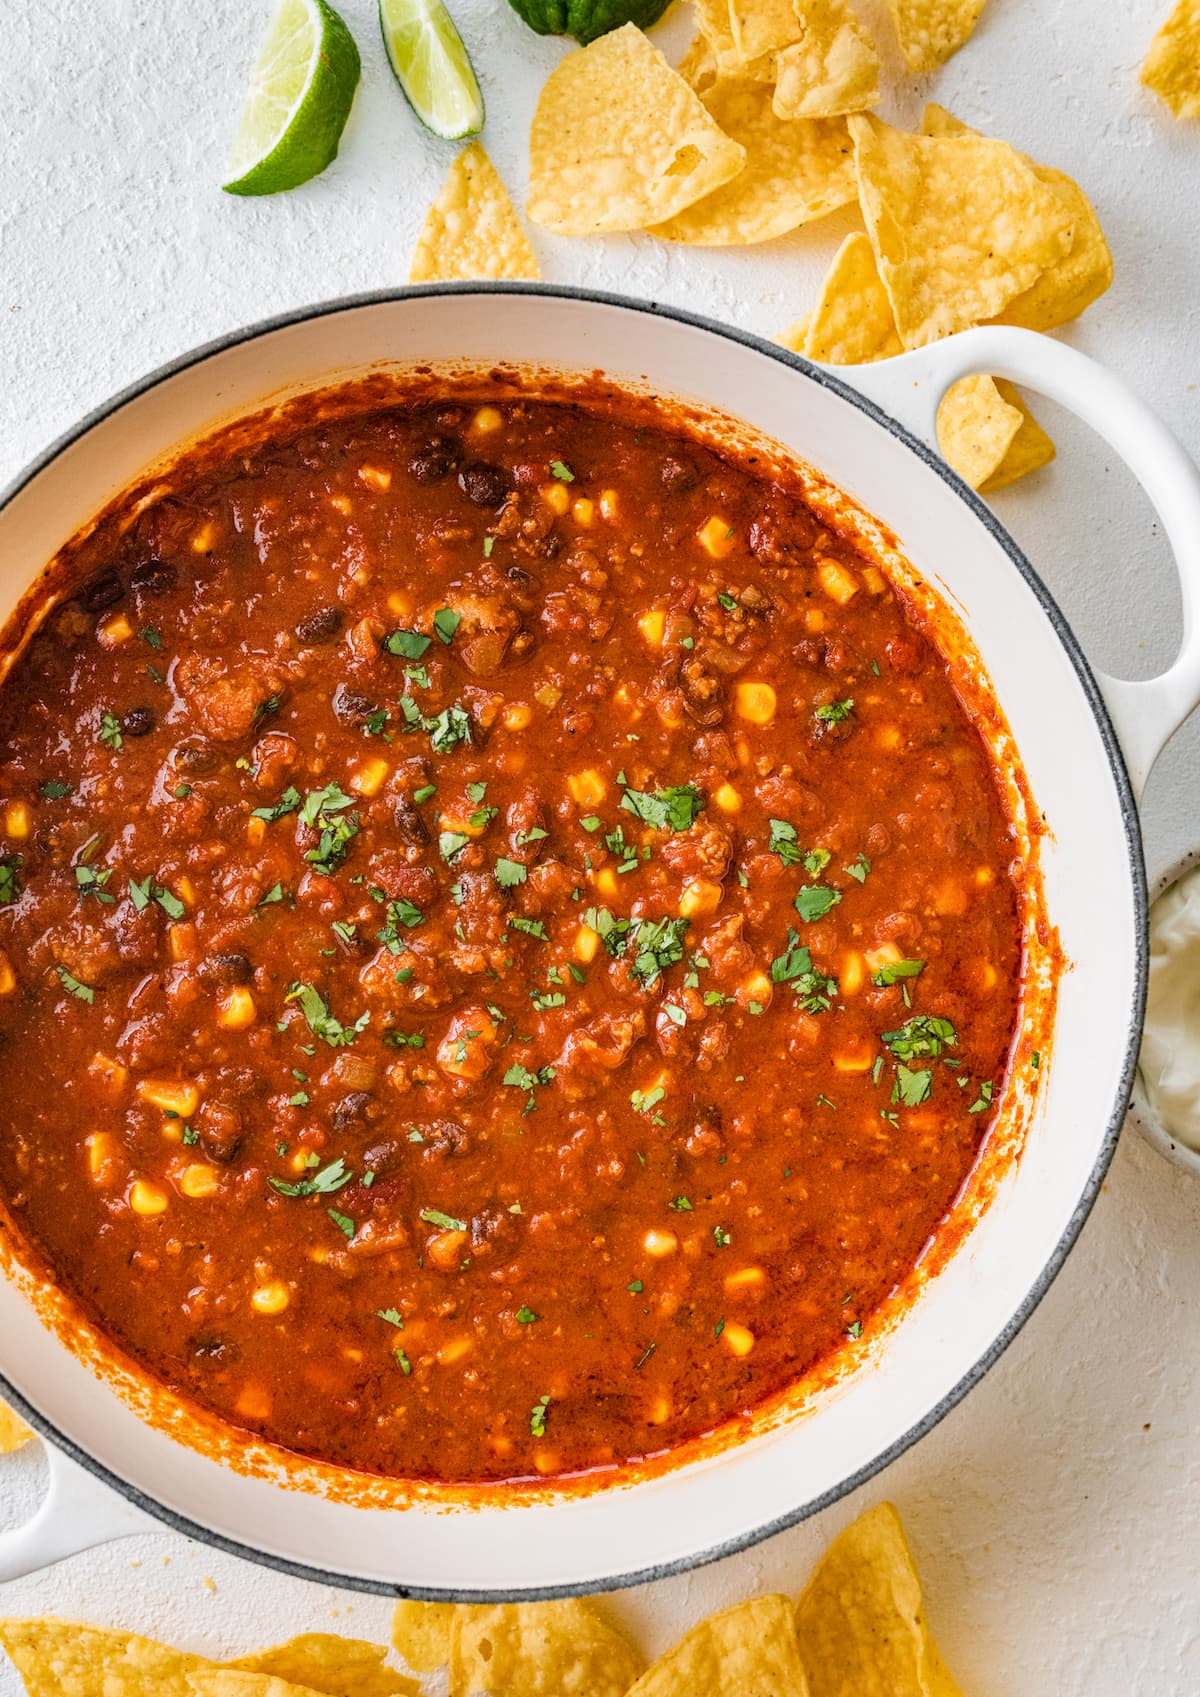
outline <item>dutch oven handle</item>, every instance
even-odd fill
[[[1172,549],[1181,584],[1183,632],[1179,652],[1168,670],[1148,681],[1125,681],[1096,670],[1096,679],[1113,721],[1135,795],[1139,799],[1156,758],[1173,732],[1200,702],[1200,471],[1172,432],[1120,379],[1085,355],[1049,337],[1016,328],[995,326],[975,329],[879,364],[846,369],[847,379],[936,452],[936,412],[943,395],[959,379],[981,373],[1002,377],[1048,396],[1088,423],[1126,462],[1148,495]]]
[[[17,1579],[101,1544],[140,1532],[163,1531],[164,1527],[57,1448],[47,1444],[45,1451],[49,1473],[49,1487],[35,1514],[27,1523],[0,1533],[0,1582]]]

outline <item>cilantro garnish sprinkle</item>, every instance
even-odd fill
[[[330,1219],[346,1237],[349,1240],[353,1238],[357,1229],[355,1221],[348,1216],[331,1208],[326,1211]]]
[[[343,863],[352,840],[360,828],[358,814],[347,814],[346,810],[354,805],[353,798],[345,794],[335,779],[322,789],[308,794],[300,811],[300,820],[306,827],[319,829],[321,834],[317,846],[306,853],[305,858],[319,872],[329,876]]]
[[[48,780],[40,785],[42,794],[48,799],[55,800],[64,798],[72,793],[74,787],[71,783],[57,780]]]
[[[569,483],[575,481],[575,473],[560,459],[555,459],[550,462],[550,469],[555,479]]]
[[[252,816],[269,822],[273,822],[286,815],[299,810],[301,803],[300,793],[293,786],[289,786],[274,804],[252,810]]]
[[[932,1072],[928,1069],[911,1069],[902,1063],[898,1063],[891,1098],[893,1104],[897,1103],[909,1107],[918,1106],[930,1097],[932,1085]]]
[[[352,1181],[353,1173],[346,1167],[345,1157],[339,1157],[309,1177],[303,1177],[293,1182],[271,1176],[267,1182],[279,1193],[288,1197],[306,1197],[316,1194],[332,1194]]]
[[[530,1413],[530,1432],[533,1437],[538,1438],[545,1436],[547,1415],[550,1396],[546,1394],[538,1398]]]
[[[449,646],[461,622],[461,615],[449,607],[438,608],[433,617],[433,624],[436,635],[443,644]]]
[[[794,904],[802,920],[809,923],[817,921],[827,915],[842,899],[840,891],[825,885],[807,885],[801,887],[797,893]]]
[[[924,970],[925,962],[921,960],[903,959],[883,966],[873,973],[872,982],[878,987],[889,987],[904,979],[916,978]]]
[[[691,783],[658,791],[641,791],[627,787],[620,806],[654,828],[684,831],[692,825],[704,804],[703,794]]]
[[[555,1078],[555,1068],[550,1065],[543,1066],[535,1072],[530,1070],[520,1063],[514,1063],[504,1073],[502,1081],[504,1085],[523,1090],[528,1092],[526,1104],[522,1111],[522,1118],[536,1109],[536,1088],[550,1083]]]
[[[937,1058],[946,1046],[957,1046],[956,1030],[949,1020],[935,1015],[916,1015],[909,1019],[899,1029],[882,1034],[881,1041],[890,1048],[897,1061],[907,1062],[917,1058]]]
[[[809,947],[799,944],[798,933],[789,927],[787,946],[784,952],[771,962],[770,975],[773,982],[791,984],[805,1011],[812,1013],[827,1011],[838,990],[837,979],[814,968]]]
[[[376,1316],[390,1325],[403,1330],[404,1322],[398,1310],[393,1307],[376,1311]]]
[[[424,1222],[435,1226],[442,1230],[453,1231],[467,1231],[466,1222],[436,1209],[427,1209],[420,1212],[419,1218]]]
[[[980,1084],[977,1098],[968,1108],[969,1114],[977,1114],[983,1112],[992,1105],[993,1095],[993,1084],[989,1079]]]
[[[815,716],[822,724],[831,725],[843,722],[850,716],[855,704],[853,699],[848,699],[825,704],[815,709]]]
[[[95,989],[79,981],[62,964],[56,964],[55,969],[56,973],[63,985],[73,996],[89,1005],[94,1004],[95,994]]]
[[[505,857],[499,857],[496,862],[494,870],[497,883],[504,888],[511,888],[526,882],[528,874],[527,868],[524,864]]]
[[[297,1001],[312,1033],[333,1047],[349,1046],[370,1021],[370,1011],[364,1012],[352,1026],[343,1026],[330,1011],[328,1002],[314,987],[300,982],[291,985],[285,1001]]]
[[[430,646],[433,638],[418,632],[405,629],[396,629],[384,639],[383,646],[392,655],[409,660],[419,661]]]
[[[525,1325],[531,1324],[536,1322],[541,1318],[538,1314],[526,1305],[523,1304],[518,1310],[516,1315],[516,1319],[520,1324]]]
[[[184,903],[168,889],[154,882],[148,874],[140,883],[130,878],[128,885],[128,893],[136,911],[141,912],[153,901],[173,920],[182,920],[185,912]],[[76,876],[87,869],[76,867]]]
[[[96,740],[109,747],[115,752],[119,752],[123,745],[123,738],[119,719],[107,710],[102,713],[100,724],[96,734]]]
[[[22,887],[18,872],[22,862],[20,856],[11,855],[0,858],[0,905],[10,905],[20,897]]]

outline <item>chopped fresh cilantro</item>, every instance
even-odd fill
[[[161,634],[155,627],[141,627],[138,633],[138,638],[156,650],[161,650],[163,646],[163,640]]]
[[[445,645],[449,645],[461,622],[461,614],[448,607],[438,608],[433,617],[433,625],[435,633],[441,642]]]
[[[712,1235],[717,1246],[720,1248],[728,1247],[731,1241],[731,1234],[723,1226],[717,1225],[713,1227]]]
[[[472,739],[469,715],[461,705],[454,704],[424,723],[433,749],[438,752],[448,752],[460,743],[470,744]]]
[[[732,611],[736,610],[738,606],[738,602],[735,596],[728,591],[718,592],[717,599],[719,604],[725,611]]]
[[[530,919],[519,915],[510,915],[507,924],[522,933],[544,942],[548,940],[544,925],[541,920]]]
[[[68,782],[52,780],[41,783],[41,792],[47,799],[54,800],[61,799],[73,793],[74,786]]]
[[[555,1068],[549,1064],[533,1072],[520,1063],[515,1063],[506,1070],[502,1081],[504,1085],[528,1092],[526,1104],[522,1111],[523,1116],[533,1112],[536,1107],[535,1089],[549,1083],[555,1078]]]
[[[11,905],[19,898],[22,888],[19,873],[22,858],[18,856],[4,856],[0,861],[0,905]]]
[[[505,857],[499,857],[496,862],[494,869],[496,880],[504,888],[511,888],[526,882],[528,873],[526,865]]]
[[[326,999],[312,986],[302,983],[294,983],[285,998],[288,1002],[297,1001],[311,1032],[333,1047],[349,1046],[370,1021],[370,1013],[365,1011],[352,1026],[344,1026],[331,1013]]]
[[[411,1375],[412,1370],[411,1363],[405,1351],[401,1348],[397,1348],[394,1352],[395,1359],[405,1377]]]
[[[95,739],[117,752],[123,747],[123,739],[120,722],[112,713],[106,710],[102,714],[99,728]]]
[[[136,911],[141,912],[153,902],[160,906],[172,920],[183,919],[185,911],[184,904],[169,890],[155,882],[148,874],[140,883],[131,879],[128,884],[128,893]],[[82,868],[77,868],[76,873],[78,877]]]
[[[865,855],[860,852],[856,857],[854,861],[843,868],[847,875],[864,885],[867,876],[871,870],[871,864]]]
[[[980,1084],[977,1098],[968,1108],[969,1114],[977,1114],[985,1111],[992,1105],[993,1095],[993,1085],[991,1080],[985,1080]]]
[[[89,894],[102,903],[110,905],[115,902],[115,897],[107,892],[105,887],[112,875],[112,867],[97,867],[85,864],[78,864],[74,869],[79,897],[82,902]]]
[[[807,885],[801,887],[796,896],[794,904],[802,920],[810,923],[819,920],[828,914],[841,900],[841,893],[834,888],[824,885]]]
[[[841,723],[849,717],[855,705],[853,698],[821,705],[815,709],[815,716],[822,724],[831,725]]]
[[[419,1217],[423,1222],[433,1225],[442,1230],[453,1231],[467,1231],[467,1225],[465,1221],[436,1209],[427,1209],[420,1212]]]
[[[958,1045],[955,1029],[950,1021],[935,1015],[917,1015],[909,1019],[899,1029],[882,1034],[881,1041],[888,1046],[898,1061],[907,1062],[917,1058],[937,1058],[945,1047]]]
[[[925,964],[924,960],[904,959],[883,966],[873,973],[872,982],[878,987],[889,987],[904,979],[916,978],[924,969]]]
[[[400,927],[411,930],[425,923],[425,916],[418,906],[406,898],[397,898],[387,901],[384,926],[376,933],[376,940],[382,944],[393,954],[401,953],[404,946],[400,937]]]
[[[399,1329],[403,1329],[404,1323],[399,1311],[393,1307],[385,1309],[377,1310],[376,1316],[390,1325]]]
[[[805,1011],[812,1013],[827,1012],[838,989],[837,979],[814,969],[810,950],[799,943],[798,934],[789,927],[787,946],[784,952],[772,961],[770,971],[771,980],[776,983],[791,983]]]
[[[64,986],[70,993],[78,999],[90,1005],[94,1003],[95,995],[95,989],[79,981],[63,965],[59,964],[55,968],[57,975]]]
[[[407,1047],[421,1050],[425,1045],[425,1035],[420,1032],[405,1033],[393,1028],[383,1033],[383,1042],[388,1046],[399,1048]]]
[[[272,1176],[268,1182],[278,1193],[288,1197],[306,1197],[316,1194],[332,1194],[353,1180],[353,1173],[347,1167],[343,1156],[316,1171],[311,1177],[303,1177],[294,1182],[282,1180]]]
[[[635,1279],[628,1284],[626,1288],[628,1292],[635,1294],[641,1294],[644,1289],[644,1282],[640,1279]]]
[[[261,907],[281,902],[285,899],[282,883],[276,882],[259,900],[256,906]]]
[[[908,1107],[918,1106],[930,1097],[932,1085],[932,1072],[927,1069],[911,1069],[902,1063],[898,1063],[896,1069],[896,1073],[891,1098],[892,1104],[899,1103]]]
[[[533,1437],[540,1438],[545,1435],[547,1414],[550,1396],[546,1394],[538,1398],[530,1413],[530,1432]]]
[[[303,1090],[299,1090],[288,1099],[288,1106],[304,1107],[309,1105],[311,1100],[309,1094]]]
[[[483,539],[483,557],[487,559],[491,557],[496,539],[494,535],[488,534]]]
[[[299,793],[293,786],[289,786],[275,803],[269,806],[257,808],[252,811],[252,816],[269,822],[273,822],[291,813],[298,811],[301,805],[301,798]]]
[[[396,629],[384,639],[383,647],[392,655],[412,661],[420,660],[430,646],[433,638],[418,632],[405,629]]]
[[[357,1228],[354,1220],[330,1207],[327,1212],[330,1219],[345,1236],[348,1240],[353,1238]]]
[[[669,1207],[674,1211],[680,1212],[689,1211],[693,1211],[693,1204],[686,1195],[676,1195],[669,1203]]]
[[[320,837],[317,846],[306,853],[305,858],[320,873],[331,876],[345,859],[350,844],[360,827],[359,816],[345,811],[354,805],[353,798],[345,794],[335,780],[323,788],[308,794],[300,811],[300,822],[311,829],[319,829]]]
[[[175,799],[182,800],[191,796],[193,792],[191,784],[181,783],[172,792]]]
[[[548,832],[541,827],[534,825],[526,831],[518,831],[514,839],[516,846],[520,847],[548,838]]]
[[[467,845],[470,839],[466,833],[452,830],[444,830],[439,835],[439,850],[443,859],[448,862],[452,861]]]
[[[575,473],[560,459],[555,459],[550,462],[551,472],[555,479],[569,483],[575,481]]]
[[[645,1092],[635,1088],[631,1093],[630,1100],[635,1112],[648,1113],[665,1097],[666,1091],[661,1085],[657,1085]]]
[[[654,828],[683,831],[691,826],[704,804],[702,793],[694,784],[688,784],[651,792],[626,788],[621,804],[623,808]]]
[[[846,1334],[849,1338],[857,1340],[861,1336],[862,1328],[862,1322],[856,1319],[846,1327]]]
[[[525,1325],[534,1323],[540,1319],[540,1315],[524,1304],[517,1310],[516,1319],[520,1324]]]

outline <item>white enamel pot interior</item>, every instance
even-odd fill
[[[605,373],[736,417],[818,468],[894,531],[909,558],[958,608],[989,672],[1050,831],[1044,858],[1047,906],[1073,968],[1062,980],[1049,1076],[1023,1154],[982,1219],[870,1364],[809,1413],[761,1437],[636,1485],[516,1507],[365,1509],[238,1474],[144,1423],[48,1332],[13,1286],[0,1282],[0,1368],[14,1397],[55,1446],[57,1474],[51,1496],[34,1524],[0,1539],[0,1579],[144,1522],[143,1510],[201,1538],[309,1577],[419,1595],[524,1596],[595,1590],[660,1575],[733,1551],[827,1504],[883,1466],[943,1416],[1000,1354],[1044,1292],[1085,1219],[1115,1145],[1136,1060],[1145,981],[1145,891],[1135,801],[1108,708],[1117,718],[1129,768],[1139,786],[1160,745],[1200,695],[1200,662],[1191,614],[1200,580],[1200,498],[1195,471],[1172,437],[1111,377],[1056,342],[1011,330],[978,331],[887,365],[831,375],[757,339],[637,303],[528,286],[465,285],[342,302],[250,331],[160,372],[88,421],[21,479],[0,511],[0,562],[4,615],[66,537],[170,448],[284,390],[328,384],[384,362],[499,361]],[[1039,387],[1089,417],[1133,464],[1155,501],[1184,573],[1188,629],[1177,665],[1151,685],[1097,684],[1049,595],[1008,535],[929,449],[937,398],[957,376],[984,369]]]

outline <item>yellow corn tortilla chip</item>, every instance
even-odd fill
[[[1022,411],[1004,399],[992,378],[984,374],[962,379],[945,394],[937,410],[937,434],[940,451],[948,463],[972,489],[978,489],[997,472],[1022,423]]]
[[[455,1604],[401,1600],[395,1606],[392,1627],[392,1643],[409,1668],[418,1673],[426,1673],[448,1664],[453,1626],[457,1610]]]
[[[175,1650],[132,1633],[109,1631],[61,1619],[24,1618],[0,1620],[0,1641],[23,1680],[28,1697],[148,1697],[193,1697],[187,1675],[211,1668],[212,1664],[200,1657]]]
[[[334,1697],[410,1697],[419,1691],[418,1683],[385,1667],[386,1647],[330,1634],[310,1633],[226,1663],[225,1668],[271,1676]]]
[[[767,53],[750,62],[744,60],[733,37],[729,0],[693,0],[698,32],[708,44],[716,64],[717,71],[723,76],[742,77],[773,82],[775,75],[775,54]]]
[[[449,1697],[470,1697],[484,1691],[495,1697],[624,1697],[646,1663],[640,1653],[584,1599],[532,1603],[466,1606],[456,1612],[450,1650]]]
[[[744,167],[745,150],[721,131],[694,92],[636,26],[627,25],[564,57],[544,85],[533,120],[530,142],[531,180],[528,210],[534,220],[561,233],[581,235],[643,228],[666,221],[733,178]]]
[[[1200,0],[1179,0],[1174,9],[1154,38],[1140,71],[1140,81],[1155,92],[1178,118],[1200,118]]]
[[[10,1409],[0,1402],[0,1455],[16,1451],[32,1438],[33,1434],[30,1428]]]
[[[845,0],[795,0],[802,31],[800,40],[777,54],[774,108],[778,117],[788,119],[831,117],[861,111],[878,103],[880,62],[874,44]]]
[[[860,1516],[834,1540],[813,1573],[797,1607],[796,1619],[801,1657],[813,1697],[962,1697],[933,1645],[923,1613],[921,1587],[896,1509],[884,1502]]]
[[[1039,180],[1018,153],[1006,143],[975,136],[932,138],[900,132],[876,119],[856,114],[847,120],[854,142],[860,201],[879,270],[903,345],[914,349],[997,315],[1069,249],[1073,236],[1074,220],[1058,195]]]
[[[542,274],[506,188],[481,144],[472,141],[455,159],[443,188],[428,213],[416,244],[410,269],[410,282],[468,280],[483,278],[539,279]]]
[[[986,0],[888,0],[905,60],[911,71],[919,73],[936,69],[962,47],[974,31]]]
[[[763,55],[774,52],[796,41],[802,32],[798,16],[798,5],[802,0],[734,0],[728,0],[730,29],[735,49],[743,64],[751,62]]]
[[[699,32],[688,46],[677,68],[679,75],[700,95],[716,82],[720,74],[715,53],[709,39]]]
[[[881,281],[870,242],[865,235],[857,231],[846,237],[834,258],[817,303],[809,317],[806,345],[798,350],[812,360],[830,364],[859,364],[891,357],[903,351],[888,297]]]
[[[782,346],[805,357],[812,357],[807,354],[807,340],[815,314],[811,311],[795,321],[784,331],[774,339]]]
[[[672,241],[712,246],[743,245],[769,241],[854,201],[857,191],[852,149],[844,119],[785,121],[775,116],[769,84],[721,79],[702,91],[700,98],[715,121],[745,149],[745,168],[731,181],[667,222],[652,228],[652,233]]]
[[[1069,176],[1051,167],[1041,165],[1022,154],[1037,178],[1058,195],[1075,221],[1071,247],[1026,290],[1012,300],[995,321],[1040,331],[1050,331],[1077,317],[1111,285],[1114,265],[1100,222],[1086,194]],[[920,133],[940,137],[979,134],[937,104],[926,106]]]
[[[1003,379],[995,379],[1002,399],[1021,410],[1022,422],[1001,463],[993,475],[980,485],[980,493],[990,494],[1043,467],[1057,457],[1055,444],[1029,411],[1022,398],[1012,384]]]
[[[188,1675],[188,1687],[192,1697],[319,1697],[319,1693],[270,1674],[235,1670],[228,1668],[211,1666]],[[341,1697],[352,1697],[352,1690],[344,1690]]]
[[[797,1643],[792,1601],[785,1596],[769,1595],[745,1602],[715,1615],[693,1627],[675,1648],[654,1663],[632,1688],[627,1697],[809,1697],[809,1688]]]

